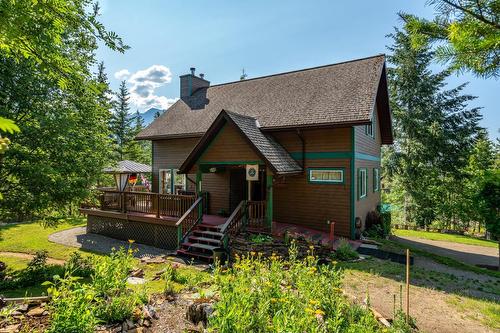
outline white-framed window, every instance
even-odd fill
[[[177,194],[180,190],[185,191],[186,189],[186,175],[184,174],[178,174],[178,169],[174,169],[173,172],[174,177],[173,180],[173,188],[174,192],[173,193]]]
[[[380,189],[380,169],[378,168],[374,168],[373,171],[373,190],[374,192],[378,192]]]
[[[336,184],[344,184],[344,168],[308,168],[308,181],[311,183]]]
[[[159,169],[159,193],[168,194],[177,194],[181,190],[186,190],[186,174],[178,174],[178,169]]]
[[[367,169],[365,168],[359,168],[358,171],[358,200],[367,196]]]
[[[160,169],[159,172],[159,193],[166,194],[172,193],[172,169]]]

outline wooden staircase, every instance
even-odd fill
[[[189,234],[181,244],[179,250],[177,250],[177,254],[193,258],[210,261],[213,259],[213,250],[223,247],[223,239],[224,235],[221,231],[221,226],[217,226],[206,224],[202,222],[194,227]]]

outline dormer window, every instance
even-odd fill
[[[366,125],[365,126],[365,134],[373,138],[375,137],[375,129],[374,131],[375,123],[375,119],[372,119],[372,122],[370,124]]]

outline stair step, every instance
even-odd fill
[[[200,235],[207,236],[218,237],[222,238],[224,235],[223,233],[210,231],[202,230],[194,230],[193,233],[198,234],[202,234]]]
[[[209,260],[209,261],[213,259],[213,256],[206,253],[199,252],[195,251],[191,251],[183,249],[179,249],[178,251],[177,249],[177,254],[183,255],[189,257],[204,258],[202,259]]]
[[[196,226],[198,227],[196,228],[203,229],[201,228],[211,230],[218,231],[220,230],[220,226],[216,225],[205,224],[202,223]]]
[[[193,248],[195,248],[205,250],[212,251],[215,249],[219,248],[219,246],[207,245],[208,244],[194,243],[186,242],[181,244],[182,247]]]
[[[201,243],[205,242],[212,243],[216,245],[220,245],[221,244],[221,240],[216,239],[212,238],[201,237],[195,236],[189,236],[188,239],[191,243],[201,242]]]

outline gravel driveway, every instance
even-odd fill
[[[419,249],[442,256],[448,257],[471,265],[479,265],[498,266],[499,262],[498,258],[499,252],[498,248],[464,244],[452,242],[432,240],[418,238],[405,236],[393,236],[391,238],[403,244],[407,244],[415,248]]]
[[[86,234],[86,227],[77,227],[70,229],[61,231],[52,234],[48,236],[49,241],[63,245],[100,253],[111,253],[112,248],[118,249],[121,247],[128,248],[130,244],[126,241],[119,240],[96,234]],[[131,248],[139,250],[134,253],[134,257],[149,257],[163,255],[170,255],[175,254],[175,251],[170,251],[146,245],[133,243]]]

